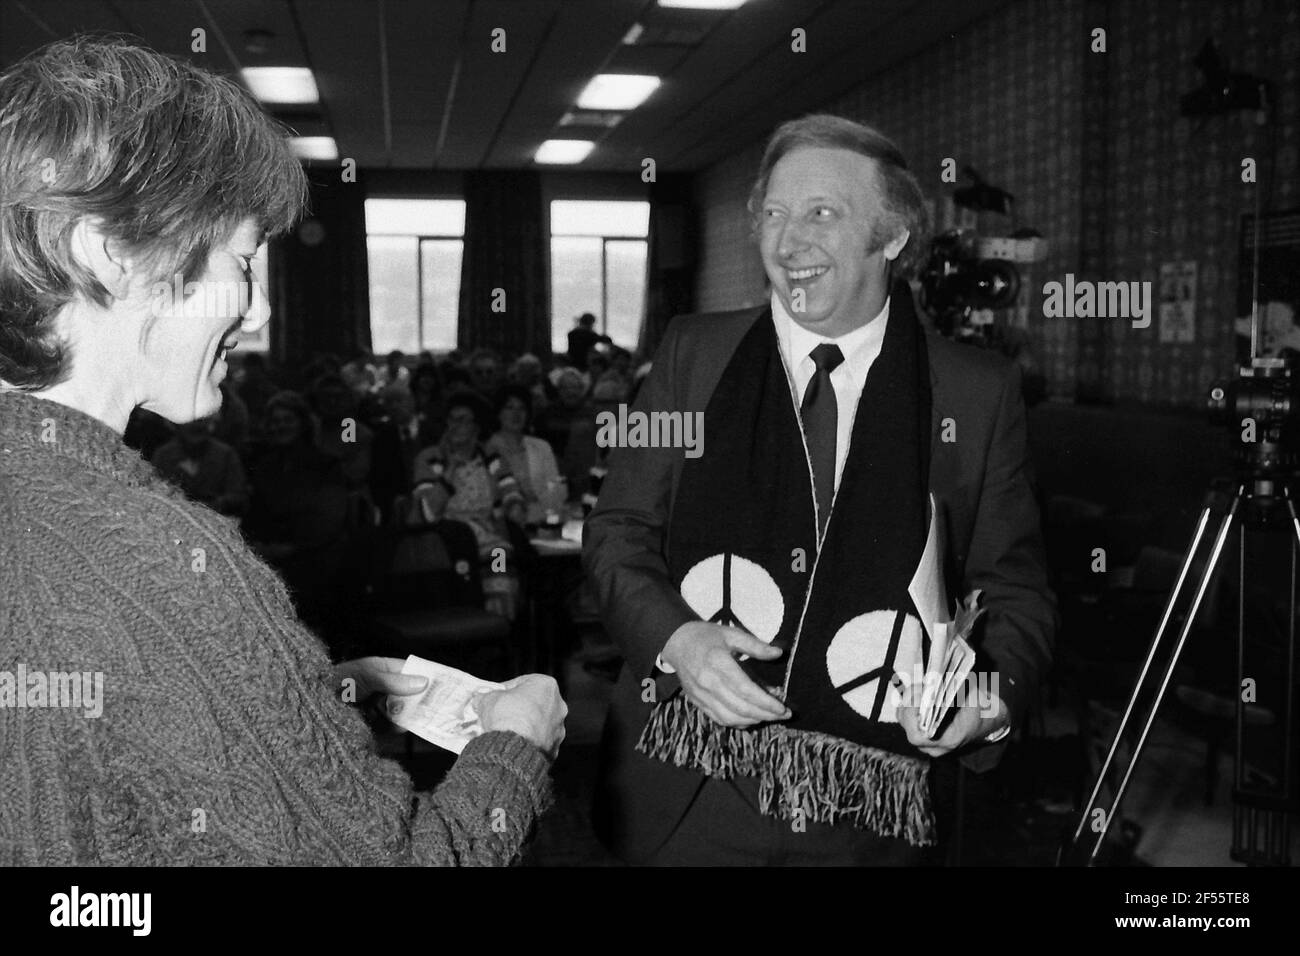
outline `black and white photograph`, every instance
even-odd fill
[[[472,891],[555,898],[561,925],[614,892],[671,928],[683,870],[818,869],[809,887],[836,887],[831,868],[886,867],[900,920],[1046,900],[1085,880],[1077,912],[1110,939],[1162,927],[1228,941],[1272,923],[1268,874],[1300,857],[1300,569],[1300,6],[1268,0],[0,0],[0,865],[29,873],[31,905],[10,905],[13,925],[195,940],[175,888],[279,887],[284,902],[247,901],[274,924],[321,893],[349,911],[333,868],[513,867]],[[470,892],[462,876],[415,897],[399,877],[372,885],[373,904],[411,916]]]

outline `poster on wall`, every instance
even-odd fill
[[[1183,261],[1162,263],[1160,269],[1159,340],[1163,343],[1192,343],[1195,338],[1197,263],[1194,259]]]
[[[1300,310],[1300,208],[1261,216],[1258,296],[1259,302],[1259,326],[1258,355],[1277,356],[1289,351],[1300,358],[1300,326],[1297,322],[1297,314]],[[1237,361],[1241,365],[1249,364],[1250,356],[1254,254],[1254,215],[1244,215],[1242,219],[1235,322]]]

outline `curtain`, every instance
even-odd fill
[[[294,232],[273,242],[270,253],[269,297],[272,305],[271,346],[272,358],[284,368],[299,368],[320,353],[332,353],[347,361],[357,349],[370,349],[368,269],[364,212],[365,188],[360,182],[311,182],[310,207],[307,216]]]
[[[696,266],[697,215],[692,199],[692,177],[685,174],[663,174],[650,186],[649,195],[651,206],[648,251],[646,314],[637,348],[638,357],[647,359],[652,357],[670,320],[677,315],[693,310]]]
[[[459,307],[458,346],[464,350],[488,346],[505,353],[533,352],[544,355],[551,346],[546,275],[546,237],[543,231],[543,206],[540,174],[534,171],[471,171],[465,175],[466,224]]]

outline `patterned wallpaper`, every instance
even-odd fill
[[[1015,217],[980,216],[980,231],[1004,233],[1025,225],[1037,228],[1052,244],[1047,260],[1022,268],[1023,290],[1009,321],[1028,330],[1033,356],[1056,397],[1086,394],[1164,405],[1200,406],[1207,384],[1232,370],[1232,331],[1239,215],[1252,209],[1251,187],[1240,183],[1240,159],[1257,156],[1263,178],[1274,178],[1254,115],[1231,114],[1193,122],[1178,116],[1178,97],[1201,82],[1190,60],[1211,34],[1233,70],[1257,73],[1273,81],[1277,103],[1277,177],[1266,210],[1300,204],[1296,138],[1300,123],[1300,7],[1285,0],[1237,0],[1223,4],[1191,0],[1015,0],[1006,7],[823,108],[877,125],[899,143],[944,223],[944,198],[953,187],[940,181],[941,160],[950,156],[1016,196]],[[700,174],[697,192],[704,231],[696,306],[702,309],[736,308],[763,301],[764,278],[743,205],[763,147],[757,142]],[[1191,342],[1160,342],[1160,317],[1140,331],[1121,319],[1044,318],[1042,285],[1070,274],[1112,281],[1149,280],[1158,298],[1161,263],[1196,263],[1195,319]],[[1091,29],[1106,26],[1108,53],[1090,53]]]

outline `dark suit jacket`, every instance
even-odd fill
[[[1055,601],[1049,589],[1027,442],[1019,367],[998,355],[927,333],[932,389],[932,443],[930,481],[946,536],[945,577],[951,599],[983,588],[985,613],[977,636],[978,668],[999,671],[999,691],[1016,727],[1035,708],[1038,683],[1048,666],[1056,623]],[[653,663],[670,636],[681,624],[699,619],[672,584],[665,567],[666,535],[683,458],[681,449],[624,448],[614,450],[598,504],[584,526],[584,566],[598,597],[604,623],[626,657],[604,732],[595,813],[597,832],[619,854],[633,863],[647,858],[668,838],[704,779],[702,775],[644,757],[633,749],[654,700],[679,691],[677,678],[659,674]],[[671,323],[634,405],[635,410],[702,412],[739,342],[757,320],[771,321],[767,307],[733,312],[680,316]],[[962,760],[970,769],[985,770],[998,763],[1004,743],[973,748]],[[917,321],[908,290],[900,284],[892,295],[889,321]],[[655,680],[653,699],[643,683],[647,677]]]

